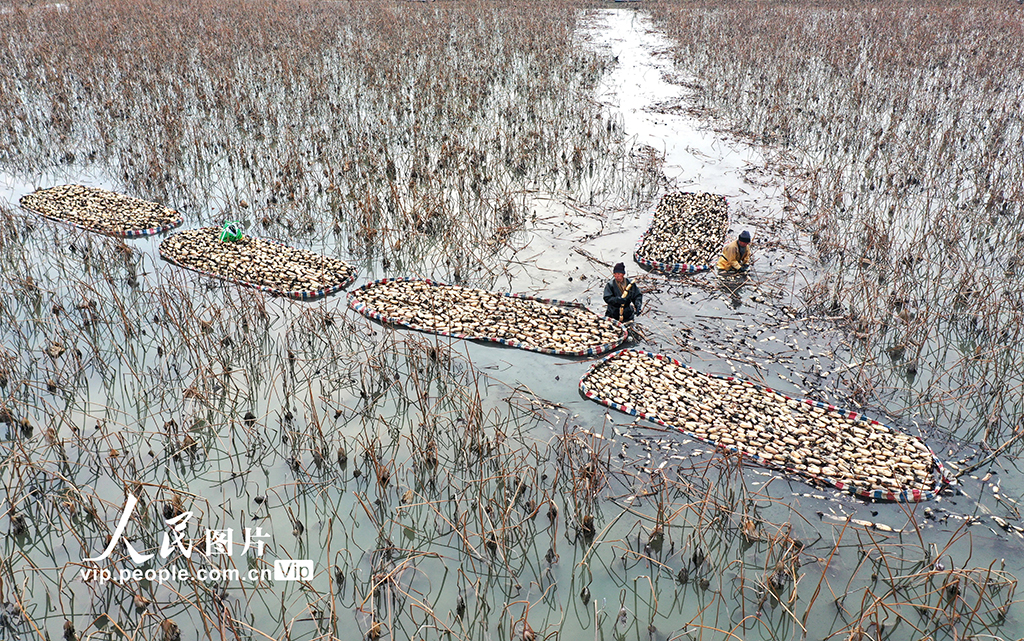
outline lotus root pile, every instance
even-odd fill
[[[168,237],[160,245],[160,256],[183,267],[221,278],[264,288],[283,295],[293,295],[298,292],[315,292],[336,291],[351,283],[355,276],[355,269],[343,261],[306,250],[293,248],[282,244],[245,235],[236,242],[220,241],[220,228],[209,227],[185,231]]]
[[[353,292],[350,305],[362,313],[386,322],[403,325],[423,331],[457,336],[470,339],[492,340],[529,350],[556,353],[599,353],[613,349],[626,338],[626,331],[620,323],[597,315],[583,307],[548,302],[533,298],[508,295],[458,286],[445,285],[421,280],[386,280],[369,284]]]
[[[170,229],[182,224],[182,217],[178,212],[160,204],[97,188],[75,185],[64,185],[36,191],[21,197],[20,202],[22,207],[45,217],[72,224],[100,233],[117,236],[142,235]]]
[[[728,224],[727,205],[725,198],[719,195],[707,193],[677,193],[666,194],[656,209],[653,220],[635,252],[638,260],[666,264],[710,265],[715,262],[721,250]]]
[[[851,489],[856,494],[928,491],[936,488],[932,473],[936,468],[935,456],[921,440],[852,413],[818,407],[808,402],[788,398],[748,382],[724,379],[705,374],[666,358],[633,351],[621,351],[590,370],[579,383],[584,394],[601,402],[612,402],[685,431],[702,440],[731,448],[768,465],[781,468],[808,478]]]

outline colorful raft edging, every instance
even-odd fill
[[[713,268],[724,239],[728,221],[728,203],[724,196],[701,192],[674,192],[664,196],[655,211],[653,220],[637,242],[634,252],[634,259],[636,263],[649,269],[671,274],[691,274],[707,271]]]
[[[37,190],[20,198],[19,203],[22,208],[41,217],[96,233],[121,238],[134,238],[159,234],[180,226],[184,218],[176,211],[161,204],[98,188],[70,184]]]
[[[160,244],[160,254],[163,259],[182,268],[210,277],[249,287],[275,295],[306,301],[321,298],[345,289],[355,281],[357,274],[355,268],[340,260],[305,250],[297,249],[276,241],[245,236],[234,242],[218,240],[222,229],[209,227],[181,232],[166,239]],[[195,253],[188,254],[184,241],[196,239],[206,243],[206,248],[213,250],[205,256]],[[205,263],[216,262],[218,258],[226,262],[227,268],[221,272],[208,268]],[[259,268],[264,268],[265,276],[259,280],[253,278]],[[310,264],[303,265],[299,260],[307,260]],[[280,275],[293,274],[290,278]]]
[[[809,483],[830,486],[862,499],[878,501],[903,502],[919,502],[934,499],[944,487],[952,482],[941,461],[927,445],[917,437],[909,435],[861,414],[809,399],[792,398],[767,387],[737,378],[703,373],[667,356],[639,350],[621,350],[607,356],[590,367],[580,380],[579,391],[587,398],[621,412],[647,420],[664,427],[676,430],[692,438],[730,452],[739,454],[764,467],[780,470]],[[588,382],[609,363],[626,354],[636,355],[668,363],[702,377],[754,390],[768,398],[781,398],[792,409],[815,408],[850,423],[865,424],[893,435],[900,435],[915,442],[931,457],[928,487],[915,487],[897,491],[893,488],[868,487],[870,482],[860,478],[849,482],[829,476],[822,472],[814,473],[793,467],[791,456],[784,463],[768,453],[751,451],[735,440],[731,443],[713,440],[664,419],[652,411],[602,396]],[[775,445],[786,435],[780,435]]]
[[[552,355],[585,357],[599,355],[618,348],[628,337],[628,329],[618,321],[598,316],[579,303],[512,293],[501,293],[449,285],[426,279],[404,278],[392,278],[373,281],[349,293],[349,307],[372,320],[417,331],[464,340],[491,342],[530,351]],[[451,321],[447,330],[433,327],[391,314],[374,307],[369,301],[362,299],[374,288],[384,287],[398,283],[420,284],[432,288],[446,288],[485,295],[499,303],[520,301],[552,308],[577,310],[582,315],[592,317],[598,323],[610,325],[616,334],[614,339],[579,349],[560,349],[530,342],[516,338],[455,330]],[[524,318],[520,322],[526,325],[538,319]],[[440,313],[421,306],[420,311]],[[488,316],[482,322],[494,319]]]
[[[638,264],[651,270],[658,271],[669,274],[693,274],[711,270],[714,265],[694,265],[683,263],[664,263],[643,258],[639,253],[639,242],[637,248],[634,253],[634,261]]]

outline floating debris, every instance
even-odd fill
[[[277,242],[246,236],[237,241],[227,242],[219,240],[221,229],[211,227],[185,231],[171,236],[160,244],[160,254],[165,260],[205,275],[256,288],[274,294],[304,300],[319,298],[344,289],[356,279],[356,269],[343,261],[306,250],[296,249]]]
[[[854,518],[849,515],[839,515],[822,512],[818,512],[819,519],[830,521],[841,524],[848,524],[888,534],[902,534],[903,530],[893,528],[883,523]]]
[[[70,224],[94,232],[117,237],[139,237],[157,234],[174,228],[182,224],[183,218],[178,212],[161,204],[136,198],[107,190],[79,185],[63,185],[35,191],[22,197],[19,202],[22,208],[49,219]]]
[[[908,435],[853,412],[809,400],[791,398],[741,379],[704,374],[665,356],[624,349],[593,365],[580,380],[580,391],[588,398],[627,413],[680,430],[693,437],[747,457],[761,464],[793,474],[807,481],[834,486],[863,498],[904,502],[930,500],[948,481],[940,461],[919,438]]]
[[[664,195],[656,210],[652,223],[640,239],[634,253],[634,260],[642,266],[655,270],[671,273],[694,273],[710,270],[721,250],[728,224],[728,206],[724,196],[708,193],[677,192]]]
[[[627,337],[627,330],[621,323],[598,315],[575,303],[447,285],[425,280],[403,279],[384,279],[366,285],[350,293],[350,307],[372,319],[420,331],[470,340],[483,340],[548,354],[585,356],[599,354],[616,349]]]

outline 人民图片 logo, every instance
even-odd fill
[[[314,563],[309,560],[277,559],[271,567],[249,569],[244,574],[235,568],[199,567],[192,573],[180,567],[149,567],[154,558],[167,559],[177,551],[187,561],[197,552],[192,540],[186,536],[186,529],[193,512],[187,511],[163,520],[168,530],[161,534],[159,546],[155,552],[140,551],[126,536],[125,532],[138,501],[134,495],[129,494],[120,518],[106,546],[99,555],[82,559],[84,563],[92,565],[79,571],[83,581],[112,581],[144,580],[163,582],[171,580],[186,581],[192,579],[203,581],[237,581],[244,578],[250,581],[265,580],[286,581],[309,580],[313,577]],[[255,555],[262,558],[271,535],[258,526],[243,528],[241,539],[236,542],[234,529],[206,529],[205,534],[205,550],[199,554],[206,557]],[[111,558],[122,543],[129,558],[137,567],[114,570],[99,567],[99,563]]]

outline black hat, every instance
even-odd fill
[[[614,266],[613,270],[613,274],[625,274],[625,268],[624,263],[620,262]]]
[[[749,231],[745,230],[741,232],[738,238],[740,242],[749,243],[751,238]]]

